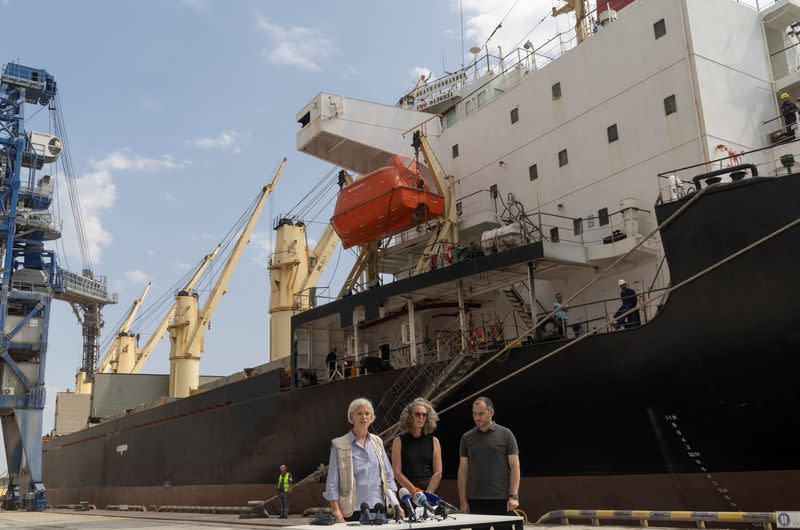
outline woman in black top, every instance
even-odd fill
[[[438,488],[442,475],[441,447],[438,439],[432,435],[438,421],[438,416],[430,402],[422,398],[417,398],[405,407],[401,413],[399,422],[402,435],[395,438],[392,445],[392,466],[397,484],[413,492],[414,486],[432,493]]]

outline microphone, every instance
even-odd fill
[[[427,518],[429,512],[433,514],[434,510],[422,490],[416,488],[414,494],[413,498],[416,505],[423,508],[423,518]]]
[[[424,493],[431,505],[441,506],[453,512],[460,513],[460,510],[456,507],[448,502],[443,500],[440,496],[430,492],[424,491]]]
[[[369,506],[367,502],[362,502],[360,506],[361,515],[360,513],[359,523],[363,525],[367,525],[372,524]]]
[[[400,497],[400,501],[410,521],[417,521],[417,520],[413,504],[412,498],[407,488],[400,488],[398,492]]]
[[[399,502],[396,495],[392,490],[388,490],[387,493],[388,499],[391,504],[393,508],[395,522],[400,523],[400,507]]]
[[[385,505],[379,502],[375,504],[374,509],[375,517],[374,515],[373,525],[379,525],[388,524],[388,518],[386,513],[386,509]]]

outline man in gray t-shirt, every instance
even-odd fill
[[[462,437],[460,445],[460,460],[458,472],[458,486],[460,509],[465,513],[496,515],[506,515],[519,506],[520,463],[517,441],[510,430],[493,422],[494,407],[492,401],[485,397],[478,397],[473,404],[472,411],[476,427],[465,433]]]

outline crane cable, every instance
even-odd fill
[[[78,190],[72,163],[71,154],[59,96],[56,94],[53,107],[50,108],[54,121],[54,130],[56,135],[61,141],[63,147],[60,159],[65,173],[76,233],[84,270],[93,272],[92,259],[87,240],[83,214]]]

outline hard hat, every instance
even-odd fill
[[[785,92],[781,94],[780,97],[781,100],[786,100],[790,99],[790,95],[787,93]]]
[[[626,281],[623,279],[619,279],[618,281],[618,285],[621,286],[626,284]]]

